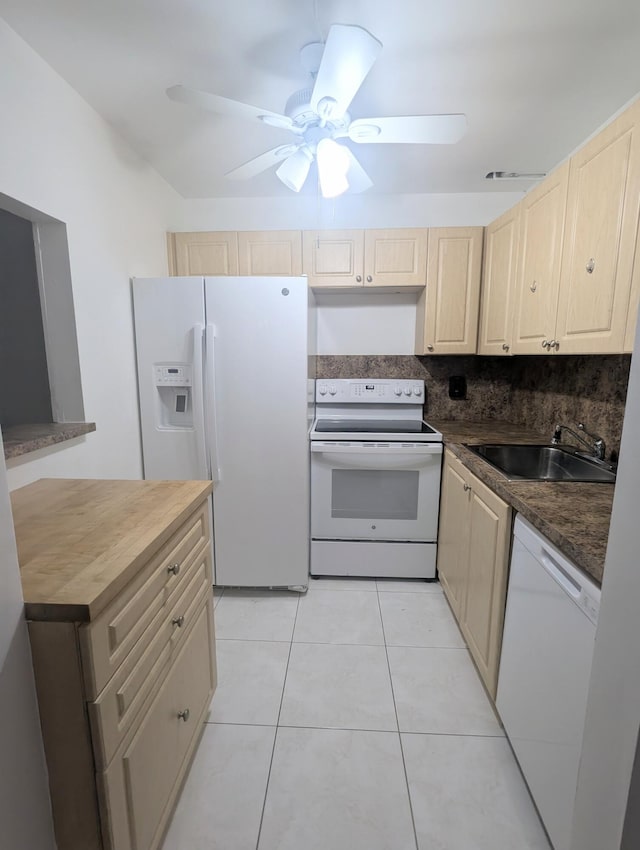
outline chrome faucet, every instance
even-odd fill
[[[572,435],[576,440],[584,446],[589,449],[591,455],[600,460],[604,460],[605,456],[606,446],[604,440],[600,436],[590,433],[586,428],[583,423],[579,423],[577,427],[581,431],[587,436],[591,438],[592,442],[586,439],[574,431],[566,425],[556,424],[551,442],[552,445],[557,445],[561,442],[562,432],[565,431]]]

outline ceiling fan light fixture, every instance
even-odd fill
[[[336,197],[346,192],[349,187],[347,176],[351,163],[348,150],[330,138],[326,138],[318,142],[316,153],[321,194],[325,198],[331,198]]]
[[[304,184],[308,175],[313,156],[307,147],[300,148],[283,162],[276,171],[278,178],[290,189],[295,192],[299,192]]]

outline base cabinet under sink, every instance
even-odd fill
[[[437,564],[440,581],[478,670],[491,697],[495,700],[496,693],[506,594],[512,518],[512,508],[467,469],[450,450],[445,450],[443,470]]]

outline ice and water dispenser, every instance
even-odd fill
[[[154,380],[157,392],[157,404],[156,409],[157,427],[161,429],[193,429],[192,378],[192,365],[188,363],[172,363],[154,363]]]

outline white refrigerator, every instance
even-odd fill
[[[215,584],[226,586],[307,588],[309,568],[309,485],[308,432],[312,414],[313,394],[310,370],[314,363],[315,323],[306,277],[174,277],[132,280],[144,473],[146,479],[209,479],[213,480],[213,520]]]

